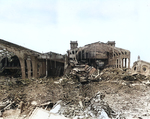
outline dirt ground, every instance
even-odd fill
[[[125,72],[123,71],[122,70],[121,74],[117,71],[104,70],[103,72],[102,70],[99,80],[95,81],[91,81],[83,83],[81,83],[76,79],[72,79],[64,76],[62,77],[49,78],[31,79],[26,79],[22,80],[20,79],[12,79],[5,77],[1,77],[0,80],[0,102],[4,102],[8,100],[11,101],[15,101],[15,103],[10,107],[13,108],[18,108],[19,105],[22,100],[24,104],[24,106],[22,111],[22,115],[26,115],[37,106],[42,106],[40,105],[47,102],[51,102],[53,104],[57,103],[57,101],[62,100],[67,103],[70,104],[75,104],[79,102],[80,101],[82,101],[84,107],[86,107],[88,102],[86,101],[88,100],[94,96],[97,92],[100,92],[104,94],[104,101],[106,101],[109,105],[113,111],[120,115],[120,118],[141,118],[146,119],[150,118],[150,97],[149,99],[150,91],[150,82],[149,77],[142,76],[136,75],[137,76],[125,75],[121,75]],[[53,105],[51,105],[47,110],[51,109]]]

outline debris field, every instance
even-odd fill
[[[138,74],[132,75],[129,69],[115,68],[106,68],[101,71],[96,69],[91,66],[85,65],[81,65],[79,66],[75,66],[68,71],[61,77],[54,77],[34,79],[21,79],[15,78],[1,77],[0,82],[0,114],[1,118],[6,119],[34,119],[38,113],[33,113],[36,112],[41,111],[41,113],[45,111],[45,115],[52,115],[47,119],[51,119],[53,117],[58,116],[58,118],[81,119],[117,119],[127,119],[131,118],[136,119],[145,119],[150,118],[149,104],[150,100],[149,98],[150,90],[150,77]]]

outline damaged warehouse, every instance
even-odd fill
[[[45,53],[40,53],[26,48],[9,42],[4,40],[0,39],[0,74],[2,75],[6,75],[16,77],[22,77],[22,79],[29,78],[29,79],[33,77],[34,78],[49,76],[58,76],[63,75],[64,65],[64,55],[59,54],[51,52]]]
[[[68,53],[68,64],[74,65],[78,63],[85,63],[96,68],[101,69],[108,67],[123,68],[130,68],[130,52],[131,51],[120,48],[115,47],[115,41],[108,41],[107,43],[99,42],[94,43],[85,45],[84,47],[79,47],[78,49],[78,45],[77,41],[71,41],[70,43],[70,47],[71,49],[67,51]]]

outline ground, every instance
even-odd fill
[[[150,93],[150,82],[149,78],[142,75],[135,75],[133,76],[128,73],[129,71],[124,70],[120,69],[104,69],[101,73],[98,80],[90,81],[82,83],[76,79],[72,79],[71,76],[67,76],[51,78],[29,79],[23,79],[25,80],[1,77],[0,82],[0,102],[4,102],[8,100],[11,101],[15,101],[15,103],[10,107],[16,109],[22,100],[24,104],[23,112],[22,110],[22,115],[26,115],[30,113],[36,106],[41,107],[41,104],[48,102],[51,102],[52,105],[47,108],[47,110],[50,110],[52,106],[60,100],[64,101],[66,104],[73,105],[78,105],[81,100],[84,109],[88,104],[90,99],[95,96],[96,92],[100,92],[104,95],[103,99],[116,114],[121,118],[127,118],[125,119],[132,118],[150,118],[150,103],[149,105],[150,99],[149,97]],[[32,103],[35,102],[35,104]]]

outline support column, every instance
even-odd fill
[[[87,58],[86,51],[84,51],[84,58],[86,61]]]
[[[39,71],[39,77],[43,75],[42,72],[42,62],[40,62]]]
[[[124,60],[123,62],[123,57],[122,60],[122,69],[124,67],[123,64]]]
[[[37,78],[37,58],[36,57],[32,57],[32,63],[33,75],[34,78]]]
[[[26,61],[27,63],[28,76],[28,79],[31,79],[31,61],[30,56],[29,56]]]
[[[128,68],[130,68],[130,58],[128,58]]]
[[[57,66],[56,63],[56,59],[55,62],[54,60],[55,64],[54,68],[58,67]]]
[[[120,68],[122,68],[122,60],[123,59],[119,58],[120,62]]]
[[[81,61],[82,59],[82,50],[80,51],[81,53]]]
[[[48,61],[46,57],[46,69],[45,67],[46,74],[46,78],[48,75]]]
[[[46,70],[45,72],[46,67],[45,63],[46,65],[46,60],[42,60],[42,76],[45,76],[46,74]]]
[[[25,79],[25,60],[23,58],[19,58],[20,62],[22,75],[22,79]]]

